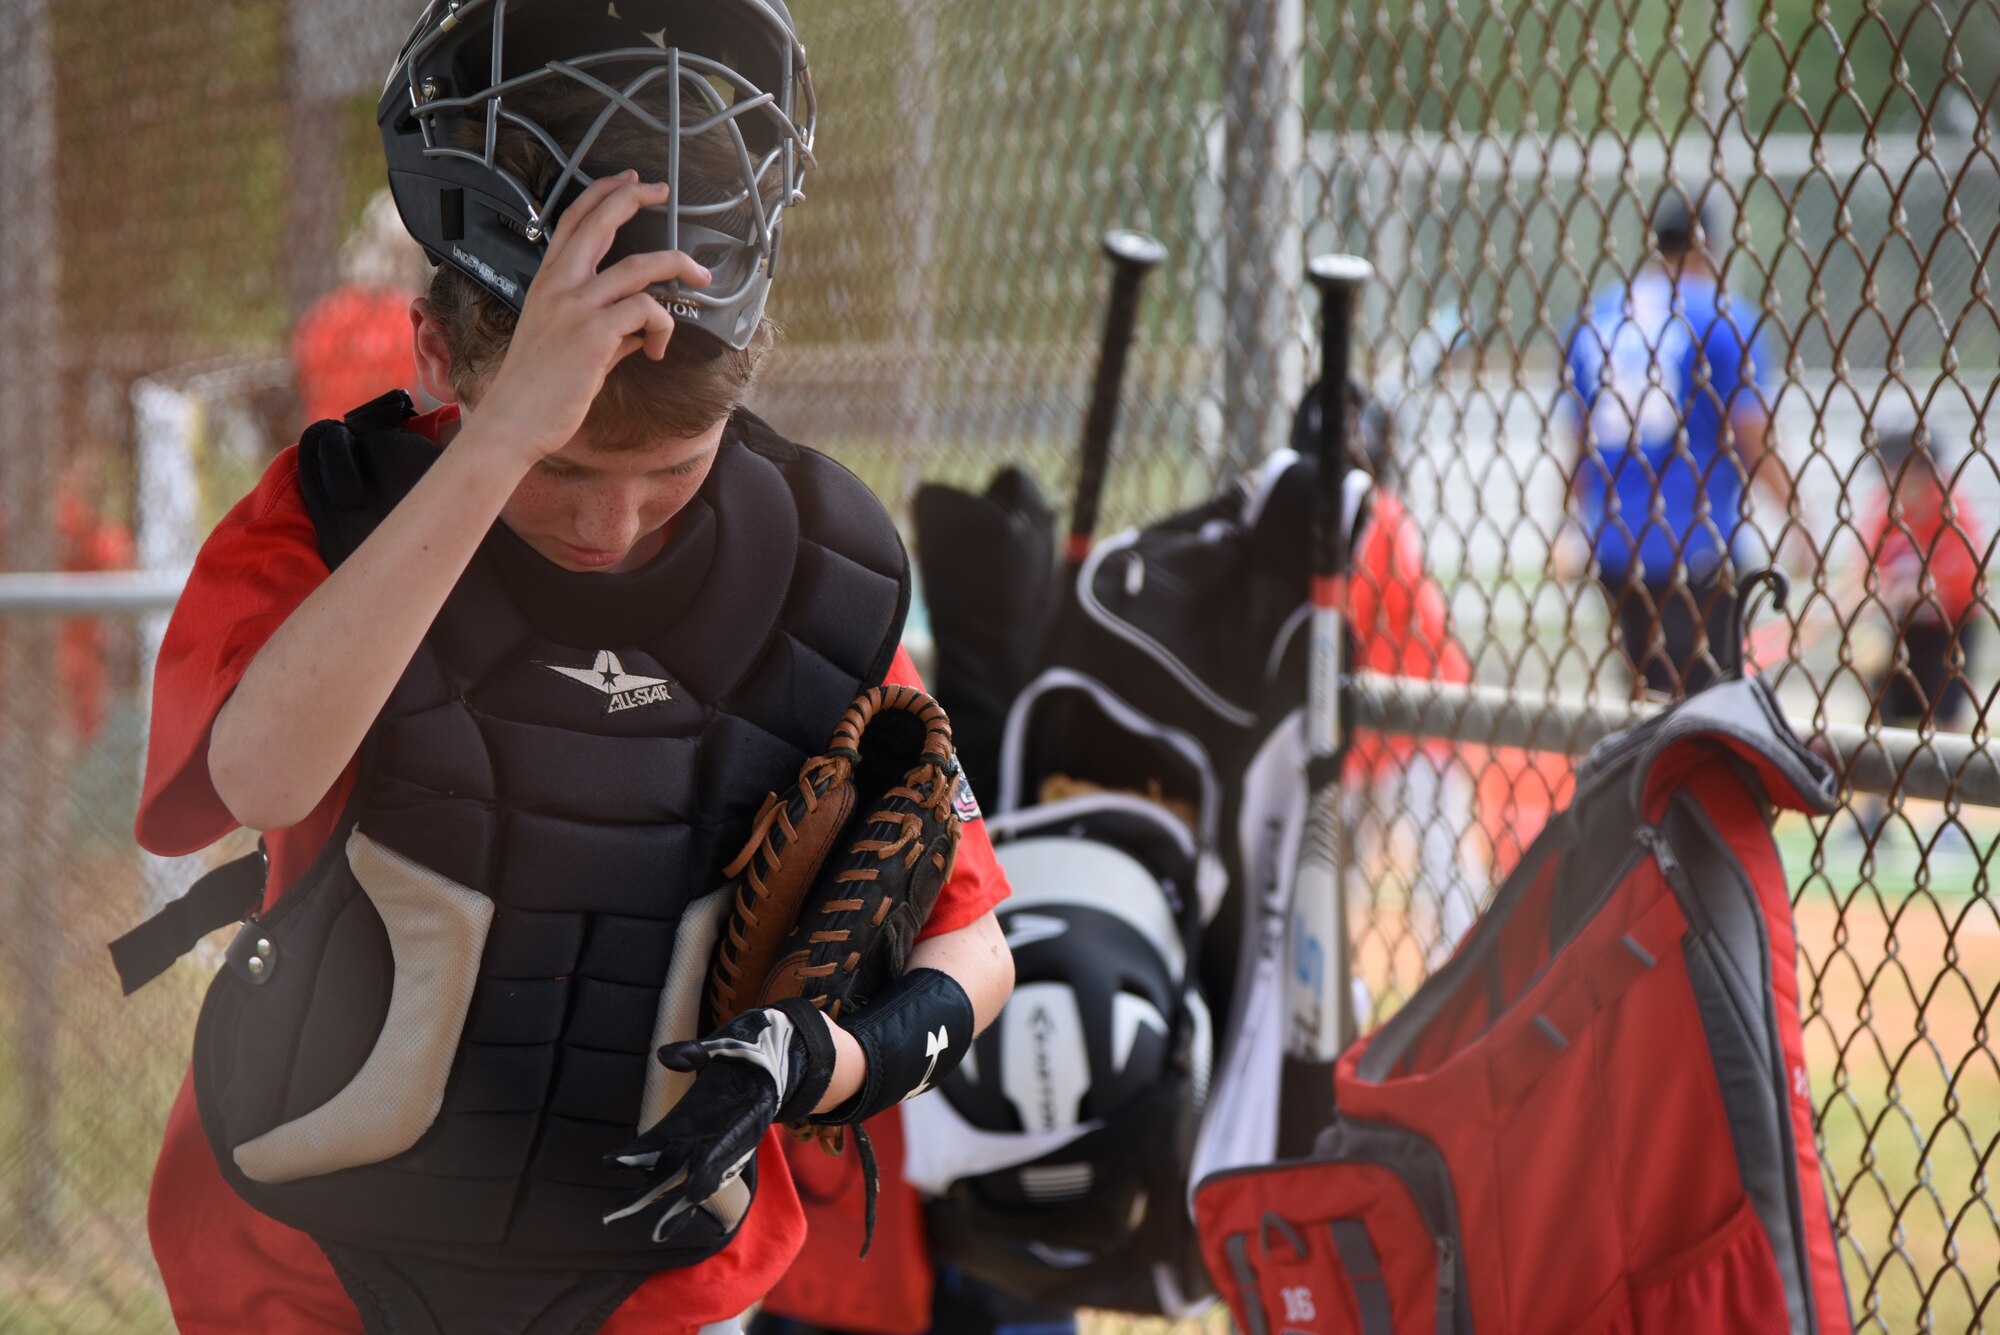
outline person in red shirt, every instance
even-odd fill
[[[73,741],[85,748],[96,740],[109,714],[112,696],[110,645],[102,617],[79,616],[62,619],[58,641],[58,677],[63,685],[63,719]],[[134,540],[128,527],[117,520],[100,516],[84,498],[96,459],[95,451],[83,451],[58,485],[55,502],[60,571],[91,572],[130,570],[135,562]],[[0,526],[0,544],[4,544],[4,526]]]
[[[350,409],[396,387],[417,393],[416,368],[410,344],[407,311],[422,281],[423,255],[404,229],[391,194],[387,189],[376,192],[341,251],[341,284],[312,302],[291,333],[291,351],[302,426],[344,415]]]
[[[64,620],[59,643],[61,678],[66,686],[66,717],[75,737],[85,744],[96,738],[106,719],[111,692],[107,637],[102,618],[78,617]],[[63,544],[62,570],[86,572],[130,570],[135,563],[135,548],[131,533],[124,524],[96,515],[73,487],[66,486],[58,496],[58,528]]]
[[[444,217],[416,186],[405,219],[447,261],[411,313],[420,386],[447,407],[419,418],[400,394],[364,407],[284,452],[204,544],[160,654],[138,840],[163,856],[194,853],[241,825],[265,832],[265,916],[218,978],[245,1007],[303,995],[306,1022],[278,1047],[298,1084],[329,1081],[313,1063],[387,984],[393,995],[364,1038],[368,1061],[303,1114],[239,1143],[228,1120],[272,1075],[238,1059],[219,1094],[209,1076],[230,1054],[206,1011],[195,1066],[172,1111],[154,1180],[148,1225],[176,1320],[183,1332],[688,1335],[728,1329],[780,1277],[801,1244],[802,1217],[772,1122],[860,1119],[941,1078],[1007,999],[1013,967],[993,911],[1008,889],[975,815],[902,980],[839,1023],[786,1004],[747,1013],[695,1044],[677,1010],[680,944],[766,790],[791,784],[804,746],[822,746],[857,683],[840,663],[858,617],[897,627],[905,600],[868,562],[906,570],[886,517],[854,480],[738,410],[771,335],[761,319],[780,207],[796,199],[802,155],[765,158],[745,187],[768,198],[726,233],[713,210],[682,210],[677,235],[707,241],[702,260],[657,245],[672,161],[692,199],[709,201],[743,154],[703,152],[762,116],[810,147],[809,100],[743,98],[716,119],[713,59],[678,90],[702,129],[682,128],[661,86],[614,115],[600,83],[548,64],[553,91],[523,86],[517,43],[538,61],[657,47],[616,14],[525,10],[507,22],[506,52],[475,19],[431,7],[410,42],[382,113],[392,160],[457,133],[445,114],[413,133],[445,35],[492,59],[511,125],[484,166],[533,199],[563,174],[582,187],[556,216]],[[768,70],[804,71],[782,5],[728,3],[719,21],[739,53],[780,34]],[[378,931],[310,934],[316,906],[364,897],[395,948],[393,978],[376,985],[334,967],[355,958],[384,970]],[[354,1118],[315,1122],[370,1072],[413,1048],[451,1057],[417,1069],[432,1098],[391,1083]],[[682,1090],[657,1104],[650,1032],[693,1063]],[[454,1015],[395,999],[470,964]],[[890,1045],[903,1016],[938,1017],[928,1048]],[[245,1195],[340,1225],[303,1232],[250,1205]],[[732,1224],[716,1205],[739,1174],[755,1190]],[[491,924],[470,961],[448,949],[465,922]],[[388,1158],[337,1156],[403,1133]],[[881,679],[917,684],[899,649]],[[480,95],[447,109],[489,125]],[[672,30],[654,63],[684,69]],[[532,1129],[513,1164],[509,1126]],[[459,172],[472,155],[412,169]],[[631,850],[685,849],[679,863]]]
[[[1386,839],[1405,812],[1419,854],[1417,873],[1411,877],[1413,928],[1422,942],[1427,966],[1434,970],[1451,955],[1477,915],[1484,890],[1463,852],[1462,840],[1473,823],[1475,792],[1468,770],[1451,744],[1358,731],[1351,743],[1344,779],[1354,797],[1371,812]],[[1349,585],[1354,662],[1359,669],[1385,675],[1462,684],[1471,681],[1470,661],[1449,629],[1445,594],[1425,567],[1423,534],[1396,494],[1378,475],[1366,521],[1356,539]],[[1372,461],[1379,470],[1386,455]]]
[[[1350,465],[1373,479],[1368,502],[1350,551],[1347,614],[1353,667],[1389,677],[1463,684],[1471,681],[1471,662],[1450,629],[1447,596],[1427,570],[1423,532],[1395,489],[1395,426],[1392,414],[1356,384]],[[1380,845],[1396,838],[1405,816],[1419,858],[1410,881],[1410,933],[1422,948],[1427,969],[1444,963],[1475,919],[1484,889],[1463,851],[1463,837],[1474,822],[1475,789],[1462,753],[1450,744],[1358,730],[1348,744],[1342,783],[1350,821],[1364,845],[1364,856],[1381,856]],[[1318,385],[1302,401],[1293,421],[1293,448],[1304,457],[1313,457],[1319,430]]]
[[[1980,608],[1987,543],[1970,504],[1941,477],[1934,447],[1924,427],[1902,427],[1883,434],[1878,455],[1888,483],[1863,524],[1863,538],[1877,582],[1878,596],[1891,621],[1898,644],[1889,669],[1874,684],[1882,722],[1909,728],[1927,720],[1944,728],[1956,726],[1972,697],[1964,671],[1981,629]]]

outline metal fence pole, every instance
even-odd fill
[[[191,445],[200,415],[197,401],[163,377],[149,377],[136,382],[130,390],[134,428],[134,465],[140,491],[147,501],[136,516],[135,547],[140,570],[151,573],[189,569],[201,545],[198,480]],[[147,908],[159,908],[190,888],[199,871],[187,859],[164,858],[143,849],[139,855],[147,885]],[[170,606],[143,617],[139,624],[140,710],[150,728],[153,674],[169,621]]]
[[[1223,193],[1225,338],[1223,399],[1225,448],[1231,467],[1250,467],[1287,442],[1291,412],[1303,388],[1304,348],[1300,298],[1303,245],[1302,198],[1305,151],[1300,79],[1304,29],[1304,0],[1233,0],[1226,9]]]
[[[287,84],[294,90],[287,107],[289,117],[285,146],[288,155],[286,277],[294,320],[338,281],[338,248],[346,211],[346,180],[341,170],[345,119],[341,99],[327,86],[335,52],[324,24],[315,22],[315,11],[329,9],[326,0],[290,0],[286,7],[286,46]]]
[[[1655,716],[1663,706],[1649,700],[1609,706],[1561,697],[1540,697],[1502,687],[1454,684],[1364,672],[1355,674],[1350,684],[1357,726],[1391,735],[1487,746],[1505,746],[1581,758],[1603,738]],[[2000,808],[2000,758],[1983,742],[1965,734],[1830,722],[1818,723],[1794,717],[1787,723],[1836,768],[1845,786],[1855,792],[1957,804],[1966,807]]]
[[[54,623],[38,619],[0,629],[0,848],[6,849],[7,884],[0,891],[0,914],[8,926],[0,963],[7,971],[12,1053],[0,1052],[17,1112],[0,1167],[11,1184],[12,1236],[30,1255],[50,1256],[59,1244],[56,1019],[55,991],[63,945],[55,930],[57,795],[64,787],[56,771],[59,710],[44,686],[57,682]],[[49,0],[5,0],[0,5],[0,189],[0,216],[7,220],[6,244],[0,247],[0,418],[11,430],[0,455],[0,505],[4,505],[4,563],[16,569],[51,569],[56,562],[55,450],[61,431],[55,97]]]
[[[1741,136],[1740,110],[1733,95],[1742,46],[1747,33],[1742,0],[1718,0],[1714,8],[1708,49],[1700,71],[1700,85],[1704,119],[1718,141]]]
[[[907,143],[896,159],[895,209],[901,234],[902,259],[895,271],[897,314],[902,351],[900,415],[910,438],[922,445],[931,443],[935,426],[928,371],[934,349],[937,305],[932,294],[933,263],[937,245],[937,197],[933,174],[936,144],[935,20],[931,0],[900,0],[908,51],[897,72],[898,102],[910,112],[900,122]]]

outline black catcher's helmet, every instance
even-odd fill
[[[637,164],[597,161],[591,154],[606,124],[621,113],[661,136],[670,200],[643,212],[622,230],[608,260],[647,250],[682,249],[713,272],[715,282],[703,291],[672,285],[654,291],[678,319],[737,349],[749,344],[762,315],[777,262],[783,213],[800,199],[801,178],[810,161],[816,113],[805,53],[782,0],[430,0],[391,72],[377,110],[393,193],[406,226],[437,262],[452,264],[519,311],[560,211],[600,174]],[[555,93],[582,97],[592,114],[561,138],[524,111]],[[550,160],[551,180],[528,181],[507,166],[500,140],[530,136]],[[720,181],[683,170],[683,148],[699,140],[727,166]]]

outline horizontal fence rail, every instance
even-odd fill
[[[1539,696],[1502,687],[1455,684],[1360,671],[1348,677],[1355,726],[1378,733],[1459,743],[1498,745],[1581,758],[1606,737],[1657,714],[1665,706],[1644,700],[1611,705]],[[2000,759],[1985,741],[1964,735],[1787,718],[1791,727],[1825,756],[1854,791],[2000,809]],[[84,616],[170,612],[187,580],[186,571],[158,572],[60,572],[0,574],[0,616],[41,615]],[[918,663],[928,663],[932,653],[929,633],[919,630],[906,638]]]
[[[61,572],[0,574],[0,615],[41,614],[79,616],[133,614],[171,611],[188,579],[186,570],[154,572]]]
[[[1349,678],[1356,727],[1380,733],[1468,744],[1497,745],[1582,758],[1602,739],[1660,713],[1664,704],[1646,701],[1607,705],[1537,696],[1500,687],[1461,685],[1363,672]],[[2000,809],[2000,759],[1987,743],[1964,735],[1787,718],[1788,725],[1832,764],[1852,791]]]

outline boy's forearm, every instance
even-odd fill
[[[371,535],[285,622],[259,651],[215,721],[207,757],[215,792],[241,824],[259,830],[284,828],[302,821],[333,786],[357,749],[447,597],[527,467],[528,456],[476,438],[470,426]]]
[[[991,912],[965,927],[918,942],[911,952],[909,969],[932,968],[951,975],[965,991],[973,1007],[976,1031],[982,1031],[996,1018],[1012,992],[1015,978],[1013,958],[995,913]]]

